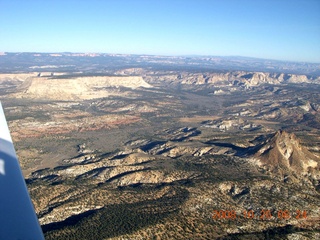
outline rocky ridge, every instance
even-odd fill
[[[42,77],[36,77],[37,73],[19,74],[0,74],[0,81],[4,82],[9,82],[18,86],[19,93],[13,94],[13,97],[26,98],[43,98],[55,100],[79,100],[94,99],[111,96],[115,96],[119,95],[119,87],[131,89],[141,88],[150,88],[154,85],[163,84],[190,86],[200,86],[204,85],[209,86],[215,86],[213,94],[226,94],[231,91],[250,88],[258,86],[262,84],[270,84],[275,85],[293,83],[305,83],[320,84],[320,77],[313,77],[305,75],[289,74],[280,74],[264,72],[254,72],[236,71],[224,73],[191,73],[185,72],[179,73],[173,72],[161,73],[139,69],[137,76],[129,76],[125,74],[129,71],[123,70],[118,73],[124,75],[115,76],[69,77],[56,77],[59,75],[63,75],[63,73],[57,73],[53,76],[44,74]]]
[[[257,86],[263,84],[273,84],[275,85],[287,83],[309,83],[320,84],[320,77],[311,77],[306,75],[288,74],[280,74],[264,72],[254,72],[236,71],[231,72],[223,73],[179,73],[171,72],[165,75],[163,74],[157,76],[157,72],[150,72],[146,78],[148,82],[159,81],[159,82],[164,81],[173,84],[178,83],[188,85],[200,85],[207,84],[235,86],[243,86],[250,87]]]
[[[254,157],[260,159],[262,165],[269,167],[271,171],[279,173],[283,175],[287,175],[291,172],[298,176],[303,176],[310,175],[316,179],[320,179],[320,157],[312,153],[306,148],[301,145],[298,138],[292,133],[288,133],[284,131],[279,130],[272,136],[266,139],[264,143],[256,147]]]

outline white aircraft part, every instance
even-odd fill
[[[5,175],[5,164],[4,160],[0,159],[0,174]]]
[[[23,175],[21,171],[7,124],[1,103],[0,104],[0,239],[5,239],[42,240],[44,239],[43,234],[36,215],[31,201]]]

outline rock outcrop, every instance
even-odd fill
[[[264,143],[258,146],[254,155],[254,157],[260,159],[263,165],[267,166],[271,171],[284,174],[290,172],[292,172],[299,176],[309,173],[317,176],[314,177],[320,178],[319,177],[320,158],[312,153],[305,147],[301,145],[299,139],[292,133],[288,133],[284,131],[279,130],[272,136],[264,141]]]
[[[151,85],[145,82],[142,77],[135,76],[121,77],[113,77],[105,76],[103,77],[82,77],[63,79],[59,79],[40,77],[30,77],[23,82],[19,88],[21,93],[15,94],[19,97],[26,98],[34,98],[64,100],[80,100],[100,98],[119,94],[118,87],[123,87],[131,89],[135,89],[141,87],[150,89]]]
[[[174,84],[180,83],[186,85],[195,85],[212,84],[216,85],[239,86],[247,86],[247,87],[260,85],[261,84],[270,84],[293,83],[311,83],[320,84],[320,78],[314,78],[304,75],[292,74],[288,74],[280,73],[282,74],[263,72],[255,72],[235,71],[230,72],[220,73],[185,73],[176,73],[178,74],[169,73],[166,75],[157,76],[157,73],[153,76],[148,76],[148,82],[158,81],[162,81],[167,82]]]

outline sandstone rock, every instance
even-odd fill
[[[303,175],[310,171],[310,168],[316,169],[319,167],[320,159],[315,155],[311,153],[308,149],[301,145],[299,139],[292,133],[288,133],[284,131],[280,130],[258,147],[254,156],[256,158],[260,159],[262,162],[264,164],[271,168],[272,170],[283,174],[289,171],[295,172],[297,176]],[[319,178],[319,171],[315,171],[317,172],[314,177]]]
[[[112,95],[119,95],[119,91],[115,88],[124,87],[134,89],[141,87],[150,89],[151,85],[145,82],[142,77],[136,77],[132,76],[128,77],[107,77],[81,77],[66,79],[56,79],[37,77],[27,78],[20,87],[21,92],[15,95],[16,96],[22,98],[32,98],[64,100],[79,100],[100,98]]]

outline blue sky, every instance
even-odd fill
[[[243,56],[295,61],[320,62],[320,0],[85,0],[0,0],[0,52],[90,52],[171,55],[204,55],[227,56]]]

